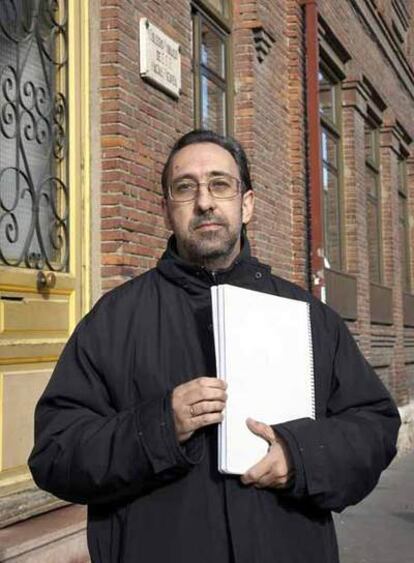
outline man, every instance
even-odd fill
[[[93,562],[195,563],[332,563],[339,560],[330,510],[339,510],[362,499],[376,484],[380,474],[394,456],[400,417],[389,395],[359,351],[343,322],[334,312],[300,288],[271,274],[270,268],[251,257],[244,226],[252,218],[254,199],[245,152],[235,140],[206,131],[193,131],[178,140],[172,151],[162,174],[164,218],[174,233],[157,267],[106,294],[76,328],[36,409],[36,441],[29,462],[34,478],[41,487],[68,501],[88,504],[88,542]],[[217,472],[217,425],[222,419],[227,397],[225,383],[215,376],[210,287],[221,282],[309,302],[311,311],[317,418],[295,420],[272,426],[248,419],[249,429],[270,444],[267,455],[241,477]]]

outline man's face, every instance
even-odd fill
[[[214,198],[209,192],[206,184],[201,184],[195,200],[183,203],[173,201],[169,198],[163,201],[163,210],[167,225],[176,235],[178,253],[185,260],[214,269],[229,267],[240,251],[240,239],[242,223],[248,223],[253,213],[254,196],[251,190],[242,195],[241,193],[232,199],[222,200]],[[184,178],[190,178],[199,182],[206,182],[211,176],[228,175],[240,179],[238,167],[232,156],[228,151],[213,143],[199,143],[190,145],[177,152],[171,163],[169,183]]]

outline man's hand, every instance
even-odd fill
[[[225,407],[227,396],[225,391],[227,384],[222,380],[212,377],[201,377],[180,385],[175,388],[172,393],[172,407],[177,437],[179,442],[184,442],[190,438],[194,431],[205,426],[221,422],[223,418],[222,412]]]
[[[285,488],[293,474],[290,456],[287,446],[281,437],[276,435],[273,429],[268,425],[249,418],[246,422],[249,429],[258,436],[266,440],[269,444],[269,449],[267,454],[255,465],[248,470],[241,478],[242,483],[246,485],[252,485],[258,488],[262,488],[266,487],[280,489]]]

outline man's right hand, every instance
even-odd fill
[[[223,380],[213,377],[200,377],[175,387],[172,393],[172,406],[177,438],[180,443],[184,442],[190,438],[194,431],[205,426],[221,422],[223,419],[223,412],[227,398],[226,389],[227,385]]]

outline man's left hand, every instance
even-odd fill
[[[278,436],[270,426],[264,423],[248,418],[246,421],[248,428],[256,435],[266,440],[269,444],[269,448],[268,452],[257,464],[252,467],[241,476],[242,483],[246,485],[252,485],[258,488],[274,488],[279,489],[286,488],[290,481],[293,474],[293,470],[288,447],[280,436]]]

